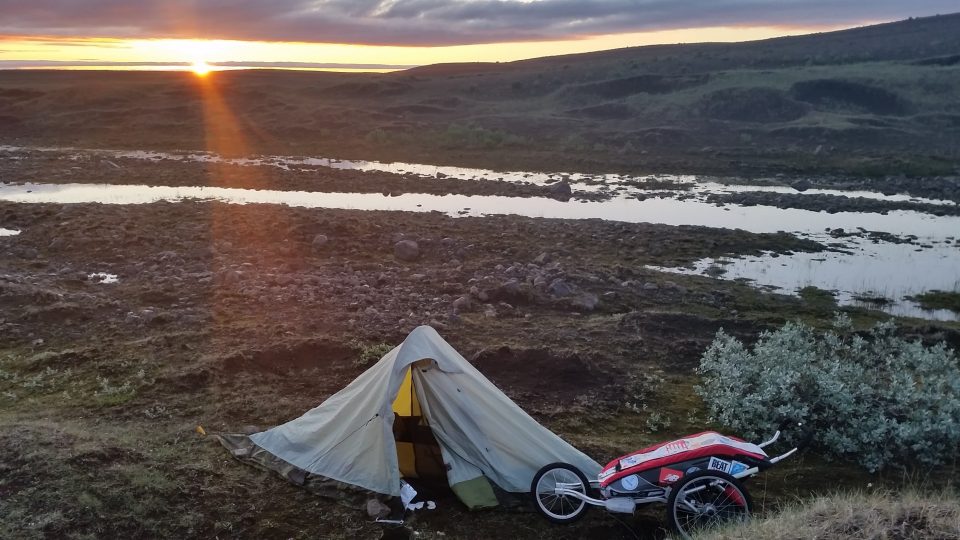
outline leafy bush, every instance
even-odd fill
[[[819,332],[799,322],[791,322],[775,332],[763,332],[751,350],[721,330],[701,358],[702,385],[696,391],[705,399],[711,418],[753,439],[765,435],[785,417],[799,420],[815,431],[815,443],[828,456],[855,459],[871,471],[889,466],[938,465],[960,458],[960,365],[955,354],[942,343],[929,347],[894,336],[893,323],[878,324],[864,337],[851,333],[849,319],[838,315],[833,331]]]

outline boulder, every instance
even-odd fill
[[[569,200],[572,196],[572,189],[569,183],[565,180],[552,185],[547,188],[548,196],[554,199],[561,200]]]
[[[420,249],[417,242],[410,240],[400,240],[394,244],[394,257],[399,260],[406,261],[416,261],[420,256]]]

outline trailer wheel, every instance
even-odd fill
[[[672,487],[667,503],[667,515],[670,526],[684,538],[689,539],[695,533],[730,523],[748,520],[752,509],[752,500],[740,481],[728,474],[718,471],[707,470],[696,472],[681,479]]]
[[[571,523],[583,517],[590,506],[583,500],[571,495],[557,494],[555,489],[562,484],[564,488],[584,494],[589,496],[589,483],[581,471],[572,465],[564,463],[552,463],[541,468],[534,477],[531,486],[531,490],[536,508],[545,518],[554,523],[563,524]]]

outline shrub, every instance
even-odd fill
[[[871,472],[888,466],[905,467],[915,465],[936,466],[960,457],[960,366],[954,352],[941,343],[931,347],[895,336],[893,323],[879,323],[863,337],[850,332],[849,318],[837,316],[833,331],[819,332],[799,322],[791,322],[775,332],[763,332],[751,350],[721,330],[702,357],[699,371],[704,379],[696,391],[705,399],[711,419],[733,428],[746,437],[759,438],[786,417],[799,420],[815,431],[815,443],[827,456],[855,459]]]

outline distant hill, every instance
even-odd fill
[[[0,143],[155,148],[205,149],[211,132],[233,136],[255,151],[522,168],[766,175],[775,174],[911,175],[955,175],[960,159],[960,13],[839,31],[750,42],[659,45],[501,63],[441,64],[386,74],[360,74],[270,71],[221,72],[202,81],[183,73],[0,71]],[[209,114],[214,96],[218,114]]]

